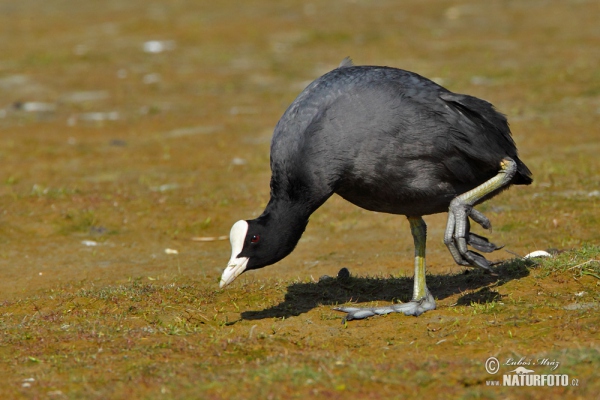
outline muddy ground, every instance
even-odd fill
[[[428,397],[543,398],[550,396],[598,398],[600,353],[598,326],[600,187],[600,3],[593,1],[408,1],[252,2],[26,1],[0,1],[0,309],[1,397],[49,398],[271,398],[306,397],[401,398],[416,391]],[[421,73],[454,91],[485,98],[508,116],[522,158],[534,173],[533,185],[513,188],[479,207],[495,225],[489,239],[507,246],[490,257],[499,263],[496,278],[455,265],[442,241],[446,215],[428,216],[428,281],[439,308],[418,318],[393,315],[343,324],[331,305],[353,301],[382,304],[411,298],[413,242],[405,217],[366,212],[335,196],[316,212],[295,252],[276,265],[243,275],[232,286],[220,291],[217,284],[230,252],[228,241],[197,242],[192,238],[226,236],[233,221],[259,216],[268,201],[270,134],[285,108],[310,81],[335,67],[348,55],[360,64],[393,66]],[[516,368],[509,360],[554,360],[560,365],[552,373],[569,374],[569,387],[507,388],[490,386],[485,361],[495,355],[505,375]],[[542,264],[509,260],[539,250],[556,249],[560,254]],[[321,275],[335,276],[342,266],[351,270],[351,279],[317,282]],[[538,374],[548,374],[552,366],[523,364]]]

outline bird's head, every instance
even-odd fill
[[[240,220],[233,225],[230,232],[230,239],[232,252],[231,257],[222,275],[220,283],[221,288],[231,283],[241,274],[249,270],[261,268],[275,263],[291,253],[303,233],[306,223],[301,224],[293,223],[289,224],[278,221],[274,221],[268,216],[262,216],[254,220]]]

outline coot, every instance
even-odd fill
[[[383,66],[355,66],[346,58],[339,67],[312,82],[287,109],[275,128],[271,144],[270,165],[272,170],[270,200],[263,213],[257,219],[237,221],[230,231],[232,255],[219,286],[225,287],[243,272],[276,263],[292,252],[306,228],[310,215],[335,193],[352,203],[367,210],[407,216],[415,244],[414,295],[409,303],[373,308],[343,307],[336,309],[347,313],[348,320],[395,312],[416,316],[435,307],[435,301],[425,285],[425,257],[426,225],[421,216],[449,211],[444,241],[456,263],[490,270],[490,264],[481,254],[468,249],[468,245],[482,252],[491,252],[499,248],[485,238],[470,232],[469,218],[485,228],[491,228],[490,221],[473,207],[513,185],[526,185],[532,182],[531,172],[519,158],[506,118],[485,101],[468,95],[456,94],[413,72]]]

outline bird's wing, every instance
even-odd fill
[[[489,128],[493,128],[507,143],[511,147],[515,146],[508,124],[506,117],[497,111],[492,104],[484,100],[472,96],[447,92],[440,92],[439,97],[447,103],[451,107],[475,124],[479,125],[484,121]]]

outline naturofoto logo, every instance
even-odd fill
[[[485,363],[485,369],[490,375],[494,375],[498,373],[502,366],[515,367],[514,369],[506,371],[502,376],[502,380],[486,380],[486,386],[523,386],[527,387],[534,386],[578,386],[579,382],[577,378],[571,378],[566,374],[553,374],[552,372],[556,371],[560,365],[559,361],[542,358],[535,359],[523,357],[518,360],[509,357],[503,364],[495,357],[489,357]],[[536,370],[527,367],[544,367],[550,369],[549,373],[536,374]]]

